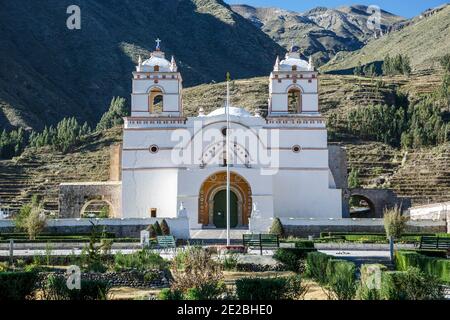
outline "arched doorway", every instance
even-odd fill
[[[199,194],[199,223],[205,226],[214,228],[215,227],[221,228],[226,227],[226,172],[222,171],[209,176],[202,184]],[[252,209],[252,192],[249,184],[241,175],[231,172],[231,194],[231,227],[244,227],[248,225]],[[219,213],[223,214],[221,219]]]
[[[227,211],[227,204],[226,206],[227,195],[226,190],[218,191],[214,197],[213,214],[213,222],[216,228],[222,229],[227,227],[227,219],[226,215]],[[232,190],[230,193],[230,227],[235,229],[238,225],[238,197]]]

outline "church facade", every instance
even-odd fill
[[[169,61],[158,46],[147,61],[140,61],[133,75],[131,116],[124,119],[124,126],[121,171],[122,184],[120,216],[124,218],[176,218],[182,215],[188,216],[190,229],[226,227],[226,164],[231,166],[230,220],[233,228],[249,228],[253,231],[265,231],[274,217],[287,218],[342,218],[342,190],[337,188],[329,164],[329,154],[326,123],[319,110],[318,74],[310,61],[302,60],[299,53],[292,49],[283,60],[277,59],[269,80],[269,97],[267,114],[264,118],[257,109],[254,114],[235,106],[220,108],[208,114],[201,109],[196,117],[185,117],[183,113],[182,78],[174,58]]]

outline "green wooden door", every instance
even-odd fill
[[[226,207],[226,190],[222,190],[215,195],[214,200],[214,225],[218,228],[222,229],[226,227],[227,222],[226,215],[227,208]],[[236,195],[234,192],[230,192],[230,227],[233,228],[237,227],[238,223],[238,200]]]

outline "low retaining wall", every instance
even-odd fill
[[[106,227],[106,231],[109,232],[115,233],[117,237],[123,238],[130,237],[140,238],[140,232],[145,229],[151,224],[154,224],[157,220],[160,224],[163,219],[157,218],[145,218],[143,219],[54,219],[48,220],[47,226],[44,232],[59,234],[82,233],[90,233],[92,226],[91,221],[97,225]],[[166,220],[173,236],[178,239],[189,239],[189,222],[188,218],[167,218]],[[0,220],[0,232],[11,233],[15,229],[13,221],[7,220]]]
[[[112,287],[150,288],[162,288],[170,286],[171,276],[169,271],[151,270],[146,273],[152,276],[147,275],[147,279],[144,273],[135,271],[125,272],[90,273],[81,273],[81,280],[100,281],[106,282]],[[66,273],[62,272],[43,272],[39,274],[39,282],[43,284],[49,276],[55,276],[67,279]]]
[[[290,235],[304,237],[312,236],[319,237],[321,232],[360,232],[381,233],[385,232],[383,223],[383,219],[319,219],[300,219],[280,218],[287,234]],[[445,221],[408,221],[406,233],[443,233],[447,232],[447,225]]]

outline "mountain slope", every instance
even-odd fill
[[[276,56],[284,53],[283,49],[247,20],[235,13],[222,0],[80,0],[76,2],[81,8],[81,30],[67,30],[66,23],[68,6],[74,4],[71,0],[21,1],[6,0],[1,3],[0,18],[0,127],[19,126],[41,128],[46,124],[52,124],[67,116],[74,116],[94,123],[107,108],[113,96],[129,97],[131,90],[131,75],[139,53],[147,57],[155,45],[154,40],[158,37],[163,40],[162,47],[168,56],[175,55],[183,75],[185,86],[223,80],[228,70],[236,79],[269,74]]]
[[[249,20],[285,48],[289,48],[293,43],[301,48],[306,55],[313,55],[319,62],[326,62],[338,52],[343,51],[353,51],[359,49],[370,39],[374,37],[373,32],[367,26],[367,19],[371,15],[367,13],[368,6],[357,5],[332,9],[321,7],[316,8],[305,13],[298,13],[275,8],[256,8],[245,5],[236,5],[231,8]],[[381,30],[386,31],[405,19],[382,10]]]
[[[84,143],[68,154],[61,154],[46,147],[38,149],[29,148],[21,156],[11,160],[0,160],[0,207],[5,208],[17,209],[23,204],[28,202],[34,194],[42,195],[46,209],[57,210],[58,200],[58,185],[62,182],[87,181],[104,181],[108,180],[110,146],[122,142],[122,129],[118,127],[90,135]],[[384,187],[391,187],[402,196],[412,197],[414,204],[420,204],[450,200],[450,143],[433,148],[424,148],[405,152],[379,142],[362,141],[356,137],[349,136],[340,141],[332,140],[347,149],[349,168],[359,168],[361,181],[364,187],[381,187],[377,180],[386,180]],[[393,104],[398,90],[410,95],[415,92],[423,94],[432,92],[441,79],[438,75],[424,75],[414,74],[410,77],[399,76],[392,78],[386,77],[380,89],[372,79],[352,76],[324,75],[320,76],[320,104],[322,112],[326,118],[334,111],[344,115],[353,109],[373,103]],[[183,94],[184,110],[187,116],[197,115],[201,106],[208,112],[222,106],[226,98],[226,83],[217,83],[198,86],[184,89]],[[259,108],[267,110],[268,90],[268,76],[234,81],[231,87],[231,101],[233,105],[245,107],[249,111]]]
[[[450,51],[450,4],[431,15],[418,17],[398,31],[394,31],[385,36],[370,42],[363,48],[355,52],[338,54],[335,58],[322,68],[322,71],[339,70],[345,70],[353,68],[357,66],[359,62],[365,64],[376,61],[382,61],[386,55],[406,54],[411,58],[411,62],[414,69],[418,70],[436,67],[438,64],[438,59]]]

